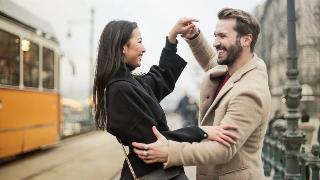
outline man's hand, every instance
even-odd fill
[[[208,135],[208,139],[214,141],[216,141],[228,147],[230,147],[231,144],[236,144],[236,141],[240,138],[236,132],[238,128],[238,126],[230,125],[222,125],[218,126],[200,126],[201,129],[205,131]]]
[[[194,29],[195,26],[193,22],[198,22],[198,20],[191,18],[180,18],[177,22],[172,28],[169,33],[168,38],[171,43],[175,43],[176,42],[176,38],[178,34],[188,34],[188,32],[193,32],[192,29]]]
[[[157,130],[155,126],[153,126],[152,129],[153,132],[156,137],[157,137],[157,141],[153,143],[149,144],[140,143],[134,142],[132,144],[135,148],[134,147],[134,151],[139,157],[141,159],[146,163],[149,164],[159,162],[167,162],[168,158],[168,140]]]

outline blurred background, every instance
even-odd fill
[[[61,90],[62,94],[77,100],[84,104],[87,102],[89,83],[89,73],[90,51],[93,51],[93,59],[95,62],[96,52],[100,35],[104,27],[109,21],[117,19],[123,19],[137,22],[142,34],[143,42],[147,50],[143,58],[141,70],[145,72],[153,65],[158,63],[161,50],[164,45],[166,35],[177,20],[181,17],[193,17],[199,19],[199,26],[211,43],[213,40],[213,30],[217,19],[216,15],[219,10],[224,7],[232,7],[239,8],[250,11],[263,0],[248,0],[240,2],[234,1],[217,2],[208,0],[195,3],[196,2],[190,0],[182,1],[159,1],[137,0],[130,1],[126,0],[110,0],[106,1],[98,0],[72,0],[67,2],[62,0],[52,1],[30,0],[13,0],[13,2],[31,12],[40,18],[50,23],[60,44],[61,50],[65,59],[61,59]],[[164,106],[170,109],[171,101],[176,101],[180,94],[186,91],[193,95],[198,95],[199,81],[201,77],[201,70],[194,60],[192,54],[184,41],[180,39],[180,43],[178,49],[178,53],[186,59],[189,64],[179,80],[176,87],[176,91],[167,98],[168,103]],[[93,36],[93,44],[90,48],[90,36]],[[190,79],[194,80],[194,83],[190,83]],[[89,21],[93,18],[93,24]],[[93,32],[89,30],[93,27]],[[90,13],[94,11],[93,15]]]
[[[160,54],[165,42],[165,37],[171,28],[180,17],[192,17],[199,20],[198,25],[211,45],[214,39],[213,31],[217,20],[217,12],[224,7],[229,7],[243,9],[255,15],[259,20],[261,27],[261,33],[256,47],[256,53],[265,60],[268,67],[270,88],[273,100],[273,113],[283,114],[286,110],[283,95],[283,89],[286,79],[287,42],[286,1],[276,0],[227,0],[223,1],[203,0],[199,1],[189,0],[164,0],[160,1],[140,0],[35,0],[0,0],[0,157],[5,163],[0,168],[0,179],[47,179],[61,177],[57,176],[42,176],[39,169],[28,175],[21,172],[21,176],[14,177],[18,174],[12,165],[25,160],[6,161],[20,155],[41,148],[55,144],[53,151],[66,147],[82,149],[67,143],[67,139],[62,139],[78,134],[88,143],[92,143],[89,137],[95,138],[105,158],[101,165],[91,164],[95,166],[108,166],[111,172],[106,172],[101,168],[102,176],[93,176],[100,173],[87,173],[88,176],[79,175],[84,179],[92,177],[99,179],[110,179],[116,176],[122,164],[123,155],[114,139],[110,135],[93,133],[94,128],[91,111],[92,81],[99,37],[105,25],[111,20],[122,19],[137,22],[142,35],[144,45],[147,50],[142,59],[142,66],[135,71],[140,72],[147,72],[151,66],[158,63]],[[314,127],[312,139],[317,143],[320,111],[320,78],[319,74],[320,66],[320,2],[316,0],[305,1],[301,0],[296,0],[297,22],[297,37],[299,68],[299,80],[302,85],[302,96],[300,110],[308,115]],[[188,125],[196,120],[200,84],[203,73],[183,39],[179,37],[178,54],[182,56],[188,63],[176,85],[175,91],[165,98],[161,104],[171,119],[179,119],[168,123],[172,128],[176,128]],[[115,153],[116,160],[112,160],[104,151]],[[77,178],[77,172],[71,176],[61,175],[67,179]],[[184,113],[183,106],[188,106],[189,114]],[[55,174],[63,174],[62,169],[69,169],[64,166]],[[57,160],[56,156],[50,156],[50,160]],[[36,169],[42,165],[35,165]]]

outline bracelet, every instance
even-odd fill
[[[208,135],[205,131],[203,137],[204,135],[204,139],[208,139]]]
[[[199,128],[203,134],[202,137],[203,135],[203,139],[208,139],[208,135],[204,130],[199,127]]]
[[[193,37],[189,38],[186,39],[191,40],[192,40],[198,37],[200,33],[200,29],[198,29],[198,31]]]

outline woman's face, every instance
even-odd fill
[[[143,54],[146,51],[142,43],[142,40],[140,32],[138,28],[135,28],[133,31],[129,40],[124,46],[123,48],[123,52],[125,56],[125,62],[135,68],[141,66],[141,59]]]

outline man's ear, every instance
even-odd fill
[[[252,40],[252,34],[248,34],[243,36],[242,35],[241,45],[244,47],[250,47]]]

